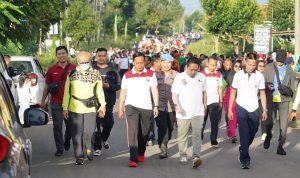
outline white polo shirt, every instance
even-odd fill
[[[233,88],[237,89],[237,94],[236,103],[245,109],[249,112],[253,112],[258,109],[259,106],[258,101],[258,94],[259,90],[264,90],[265,88],[265,81],[263,75],[258,71],[254,71],[250,76],[245,70],[241,70],[234,75],[232,86]]]
[[[205,69],[200,72],[203,73],[205,75],[207,84],[207,105],[209,105],[213,103],[218,103],[220,102],[219,98],[219,87],[222,87],[222,74],[218,71],[213,72],[215,73],[210,73],[206,67]]]
[[[119,59],[118,57],[115,61],[115,63],[119,65],[120,69],[129,69],[129,59],[131,58],[127,57],[123,57],[123,59],[121,56]]]
[[[127,90],[127,93],[125,101],[125,106],[127,105],[131,105],[135,107],[148,110],[152,110],[151,89],[151,87],[153,87],[157,86],[157,81],[156,76],[153,71],[146,69],[144,69],[142,74],[137,74],[134,67],[133,66],[132,70],[127,71],[124,75],[122,81],[121,88]]]
[[[191,78],[186,72],[184,72],[177,75],[172,86],[172,93],[177,94],[178,96],[178,103],[181,107],[184,110],[180,113],[176,113],[176,117],[179,119],[190,119],[195,116],[204,115],[203,95],[203,91],[206,91],[207,86],[206,81],[205,75],[201,73],[197,73],[195,77]]]

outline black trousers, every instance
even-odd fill
[[[82,158],[86,156],[87,155],[86,153],[87,149],[93,151],[92,136],[95,129],[95,124],[96,112],[82,114],[71,112],[69,112],[69,117],[71,128],[72,138],[74,150],[75,158]]]
[[[240,154],[240,158],[241,163],[247,163],[251,161],[251,158],[249,154],[249,148],[253,141],[255,137],[256,132],[258,131],[259,123],[259,109],[258,109],[253,112],[249,112],[241,106],[237,105],[237,109],[236,110],[238,122],[238,126],[240,137],[240,145],[239,150]]]
[[[146,148],[147,137],[150,125],[150,119],[152,111],[151,110],[147,110],[135,107],[131,105],[126,105],[125,108],[126,115],[127,121],[127,130],[128,142],[130,153],[130,160],[133,161],[138,162],[137,157],[138,159],[138,155],[144,155]]]
[[[51,103],[51,108],[53,123],[53,128],[54,138],[57,150],[62,151],[64,150],[64,138],[65,140],[66,141],[70,141],[71,137],[71,131],[69,121],[64,119],[63,115],[63,111],[62,104],[60,103]],[[65,127],[66,127],[65,131],[65,135],[63,137],[63,122],[65,122]]]
[[[157,140],[160,147],[163,143],[164,146],[166,146],[168,142],[171,138],[173,129],[174,128],[175,116],[175,112],[173,112],[159,111],[159,114],[157,118],[156,117],[156,121],[158,136],[158,140]]]
[[[207,106],[207,112],[205,113],[203,125],[202,131],[202,135],[203,135],[205,128],[208,117],[208,116],[210,117],[211,127],[211,134],[210,136],[211,144],[215,145],[219,143],[217,141],[218,133],[218,129],[221,118],[221,114],[222,108],[221,108],[219,103],[213,103]]]
[[[96,116],[96,126],[97,130],[93,135],[94,144],[94,148],[95,150],[100,149],[101,151],[102,147],[102,142],[106,142],[107,141],[109,137],[114,124],[113,111],[113,105],[106,105],[106,110],[105,117],[103,118],[98,118],[100,117]]]

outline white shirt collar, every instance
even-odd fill
[[[207,74],[212,73],[207,69],[209,68],[205,68],[205,73]],[[217,70],[215,70],[214,73],[217,73]]]
[[[132,74],[136,74],[137,73],[135,69],[135,67],[133,67],[132,70]],[[147,69],[145,67],[142,72],[142,73],[146,73],[147,71]]]

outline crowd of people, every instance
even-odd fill
[[[102,154],[102,148],[107,149],[111,148],[108,142],[114,123],[113,109],[117,99],[117,91],[120,90],[117,115],[121,119],[126,119],[128,144],[130,156],[128,166],[136,167],[145,160],[145,152],[148,145],[153,145],[156,140],[160,150],[159,158],[164,159],[168,157],[168,143],[175,127],[178,131],[177,139],[180,158],[179,162],[185,165],[188,161],[187,149],[188,145],[188,136],[190,129],[192,136],[192,165],[195,169],[202,164],[201,155],[201,147],[207,120],[210,119],[210,139],[211,147],[218,149],[218,130],[224,108],[228,140],[235,145],[238,141],[237,128],[239,132],[239,159],[242,169],[249,169],[251,161],[249,150],[261,123],[263,145],[264,149],[268,149],[272,138],[274,121],[279,118],[279,137],[277,149],[277,155],[286,155],[284,144],[286,140],[290,109],[289,104],[295,95],[295,100],[291,113],[291,118],[295,118],[298,105],[300,101],[300,90],[295,94],[295,90],[297,67],[298,62],[292,62],[290,54],[283,50],[278,50],[265,56],[252,53],[227,56],[215,54],[208,56],[202,54],[198,56],[191,53],[186,53],[176,46],[157,52],[151,48],[141,48],[137,51],[128,52],[125,48],[118,50],[98,48],[92,53],[81,50],[76,56],[77,65],[71,64],[69,60],[69,50],[64,46],[58,46],[56,50],[57,63],[50,67],[46,76],[46,82],[41,103],[42,110],[46,108],[46,99],[50,93],[50,104],[53,121],[53,130],[56,149],[55,156],[61,156],[70,149],[71,140],[73,144],[75,161],[76,165],[83,165],[86,157],[89,161]],[[29,79],[25,74],[22,79],[24,88]],[[157,141],[155,137],[155,123],[157,130]],[[63,135],[63,122],[66,128]]]
[[[137,167],[139,163],[144,162],[147,141],[153,141],[154,126],[156,122],[158,136],[157,142],[161,152],[158,157],[163,159],[168,157],[168,142],[171,138],[175,124],[178,130],[178,143],[180,158],[180,163],[188,163],[187,148],[187,137],[190,129],[192,129],[193,160],[193,168],[201,165],[201,147],[207,119],[210,118],[211,128],[210,142],[212,147],[218,148],[218,131],[223,109],[225,108],[228,138],[233,144],[238,141],[236,131],[238,127],[240,136],[239,159],[244,170],[250,168],[250,160],[249,149],[261,122],[263,145],[265,149],[269,149],[271,139],[275,113],[279,115],[280,133],[277,154],[286,155],[283,145],[286,139],[289,111],[289,104],[293,96],[295,80],[295,73],[290,64],[286,64],[287,52],[283,50],[278,50],[274,59],[269,58],[264,60],[259,55],[252,53],[230,57],[214,54],[209,57],[205,55],[196,56],[191,53],[183,54],[176,46],[164,52],[156,53],[141,50],[131,55],[124,49],[109,57],[109,52],[104,48],[98,48],[95,52],[93,62],[91,53],[82,51],[77,56],[77,66],[68,63],[68,49],[61,45],[56,51],[58,62],[48,70],[43,98],[42,107],[45,107],[45,99],[50,91],[51,95],[51,105],[54,124],[54,136],[57,149],[56,156],[61,156],[65,150],[70,149],[70,142],[72,138],[76,165],[83,165],[85,156],[90,160],[100,155],[102,147],[109,149],[108,139],[114,123],[113,108],[116,102],[116,92],[120,90],[118,113],[120,119],[126,118],[128,143],[130,155],[128,167]],[[61,84],[56,94],[51,92],[51,85],[59,80]],[[298,99],[294,105],[292,115],[295,116],[300,96],[296,95]],[[64,119],[67,128],[63,140],[62,125]]]

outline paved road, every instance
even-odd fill
[[[111,135],[109,142],[111,146],[110,150],[104,150],[102,155],[91,162],[86,160],[85,165],[81,166],[74,165],[73,154],[72,148],[60,158],[54,157],[55,148],[52,131],[52,123],[41,127],[33,127],[26,130],[27,134],[31,138],[33,146],[32,178],[127,178],[188,178],[255,178],[265,177],[278,178],[299,178],[298,174],[300,158],[300,146],[299,142],[300,134],[300,130],[294,129],[288,129],[289,132],[286,146],[287,156],[279,156],[275,154],[278,135],[278,130],[276,130],[275,137],[272,141],[270,149],[265,151],[262,147],[262,141],[260,141],[260,132],[251,147],[252,163],[252,169],[248,170],[241,170],[240,165],[237,160],[238,150],[238,144],[232,144],[227,141],[225,135],[225,125],[222,123],[219,135],[220,148],[216,149],[210,148],[209,139],[210,130],[206,129],[202,151],[203,165],[197,169],[191,169],[191,159],[188,165],[180,165],[178,159],[178,148],[176,143],[176,139],[171,140],[170,145],[170,158],[161,161],[158,157],[159,150],[157,145],[151,147],[147,147],[145,163],[140,164],[138,168],[128,168],[127,165],[129,157],[126,140],[126,127],[125,122],[117,119]],[[177,131],[175,131],[173,138],[177,138]],[[189,155],[193,149],[189,147]]]

